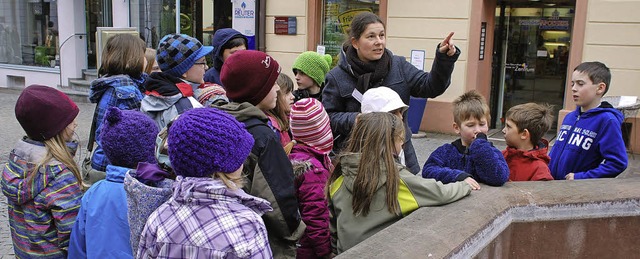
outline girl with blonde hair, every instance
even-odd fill
[[[374,112],[358,116],[346,148],[340,156],[328,181],[327,194],[331,218],[330,224],[334,253],[341,253],[411,213],[420,207],[441,205],[457,201],[470,193],[471,187],[465,182],[445,184],[413,175],[406,167],[399,163],[398,156],[404,143],[405,129],[403,122],[398,116],[384,112]]]
[[[9,223],[16,258],[66,258],[70,232],[79,209],[82,195],[81,176],[77,165],[73,159],[78,143],[72,140],[77,124],[75,120],[80,109],[63,93],[51,87],[39,85],[32,85],[24,89],[17,101],[15,108],[16,117],[27,136],[18,141],[3,169],[1,183],[3,193],[7,198]]]

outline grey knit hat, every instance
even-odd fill
[[[194,65],[197,60],[212,52],[214,47],[208,46],[203,46],[199,40],[184,34],[170,34],[163,37],[158,45],[156,59],[162,72],[169,74],[176,77],[180,77]]]

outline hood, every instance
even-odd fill
[[[257,118],[267,123],[269,119],[264,112],[248,102],[238,103],[233,102],[227,103],[223,101],[219,101],[212,104],[211,107],[217,108],[222,110],[230,114],[236,118],[240,122],[244,122],[252,118]]]
[[[339,170],[344,178],[343,184],[349,192],[353,192],[353,186],[355,178],[357,174],[358,169],[361,155],[360,153],[348,153],[340,156],[339,161],[339,165],[334,170]],[[378,190],[383,187],[386,183],[386,177],[379,179],[379,181],[376,190]],[[396,162],[395,164],[399,172],[403,167],[402,165]],[[383,175],[386,170],[383,166],[382,168]]]
[[[541,160],[548,164],[551,158],[548,155],[548,142],[546,139],[542,139],[539,143],[535,149],[529,150],[520,150],[511,147],[507,147],[505,159],[508,161],[509,158],[514,156],[519,157],[525,157],[529,158],[533,160]]]
[[[127,194],[128,203],[132,206],[141,208],[146,207],[150,207],[154,209],[158,207],[170,198],[173,192],[172,187],[174,180],[167,178],[154,184],[156,186],[147,185],[135,178],[136,170],[131,170],[125,174],[124,184],[124,188]],[[144,204],[144,205],[136,206],[136,204]],[[148,214],[152,213],[150,210]]]
[[[302,175],[307,171],[314,167],[319,168],[325,167],[330,172],[332,169],[332,164],[330,159],[328,155],[323,154],[319,151],[309,146],[302,143],[298,143],[293,146],[289,156],[290,161],[291,160],[294,171],[294,176]]]
[[[9,156],[9,162],[5,164],[2,175],[1,185],[3,193],[12,203],[20,205],[31,201],[47,187],[49,182],[54,180],[66,167],[60,162],[54,159],[50,160],[40,169],[40,173],[35,174],[31,173],[35,167],[45,156],[47,151],[43,143],[25,139],[18,142]]]
[[[578,105],[576,108],[576,114],[584,118],[597,115],[597,114],[604,113],[609,113],[613,115],[618,121],[621,125],[624,120],[624,117],[622,113],[618,110],[614,108],[611,104],[605,101],[604,101],[597,107],[589,110],[583,113],[580,112],[580,108]]]
[[[142,93],[145,92],[143,85],[148,77],[146,73],[142,73],[140,78],[133,78],[126,75],[118,75],[102,77],[94,80],[91,82],[89,94],[89,100],[93,103],[97,103],[101,98],[104,93],[109,87],[113,87],[117,89],[123,87],[129,86],[136,89]]]
[[[209,177],[200,178],[198,177],[186,177],[178,176],[174,188],[174,192],[172,198],[172,202],[183,204],[204,206],[220,202],[235,203],[239,203],[249,208],[261,216],[265,213],[273,210],[267,200],[246,194],[242,189],[232,190],[226,187],[226,185],[220,180],[213,179]]]
[[[292,165],[294,174],[294,177],[297,177],[302,175],[306,172],[310,170],[312,167],[313,166],[311,162],[307,160],[291,160]]]
[[[220,71],[223,64],[222,55],[223,54],[222,50],[222,46],[231,40],[235,38],[243,38],[246,44],[248,42],[247,38],[242,34],[236,30],[231,28],[224,28],[216,31],[212,40],[212,44],[214,48],[214,54],[213,63],[216,70]]]

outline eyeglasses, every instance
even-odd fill
[[[208,67],[207,63],[205,62],[197,62],[193,64],[196,65],[203,65],[203,67]]]

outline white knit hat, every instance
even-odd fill
[[[403,108],[402,112],[409,107],[402,101],[402,100],[398,94],[393,90],[387,87],[382,86],[373,88],[366,91],[363,95],[361,105],[361,113],[382,112],[389,112],[401,108]]]

